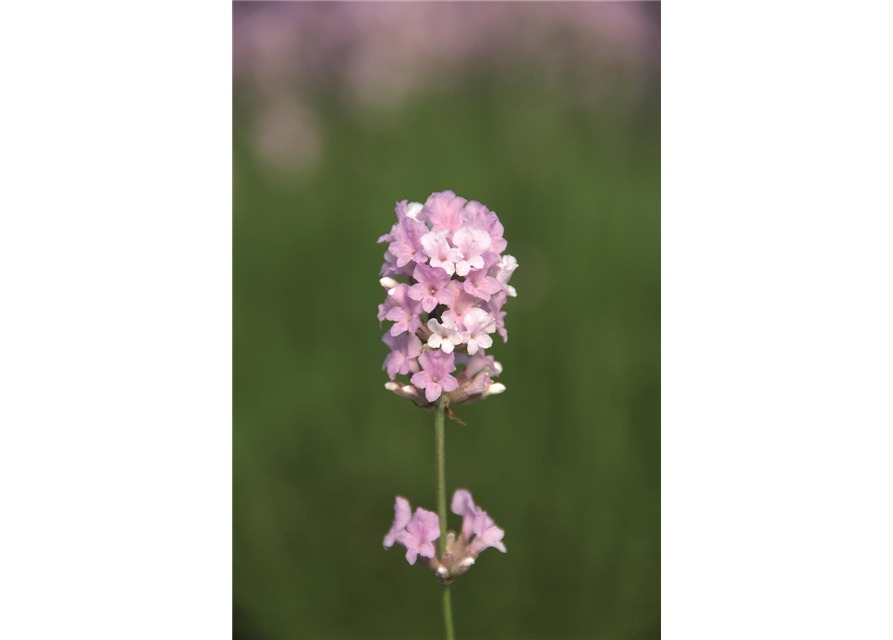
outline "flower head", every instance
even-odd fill
[[[507,341],[503,307],[507,299],[518,294],[509,281],[518,264],[514,257],[504,253],[507,247],[503,227],[496,213],[477,201],[469,201],[447,190],[431,194],[423,204],[404,200],[396,204],[396,223],[378,240],[388,246],[380,273],[387,297],[378,308],[378,320],[393,322],[389,330],[390,339],[383,340],[392,349],[384,365],[392,381],[399,375],[411,375],[411,384],[396,382],[386,388],[426,408],[446,394],[447,405],[476,402],[504,390],[504,386],[491,383],[491,376],[497,375],[493,365],[472,358],[493,346],[492,333],[499,333]],[[470,367],[473,361],[475,366],[461,371],[454,378],[455,365]]]

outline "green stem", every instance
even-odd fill
[[[447,514],[445,478],[445,447],[444,408],[441,403],[435,409],[435,446],[436,468],[436,498],[440,529],[439,548],[442,557],[446,547],[446,526]]]
[[[449,640],[454,640],[455,636],[453,626],[451,600],[451,594],[449,586],[442,586],[442,600],[446,639]]]
[[[445,408],[442,400],[435,409],[435,447],[436,469],[436,499],[440,528],[439,548],[441,559],[446,548],[446,528],[447,516],[445,466],[445,439],[444,420]],[[452,616],[451,597],[449,586],[445,585],[442,588],[442,601],[446,640],[454,640],[454,633]]]

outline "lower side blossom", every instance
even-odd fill
[[[438,557],[434,543],[440,536],[440,522],[437,514],[418,507],[410,520],[411,507],[407,499],[397,496],[394,509],[395,515],[393,524],[384,539],[384,547],[389,549],[396,541],[406,548],[406,560],[413,566],[420,556],[425,559],[424,564],[437,575],[443,584],[449,584],[456,577],[466,572],[475,562],[480,553],[491,546],[506,553],[506,547],[502,541],[505,532],[495,524],[488,514],[475,504],[470,493],[464,489],[458,489],[453,495],[451,507],[452,512],[463,517],[463,525],[460,533],[448,532],[443,553]]]
[[[470,493],[464,489],[459,489],[454,494],[451,504],[452,513],[463,516],[462,536],[467,540],[474,536],[471,542],[471,552],[475,557],[486,548],[493,547],[504,553],[507,552],[505,546],[501,541],[504,536],[504,531],[498,527],[485,511],[475,504]]]
[[[438,539],[440,535],[439,518],[437,514],[418,507],[405,530],[399,531],[395,534],[395,539],[407,549],[406,558],[410,565],[414,565],[418,557],[433,558],[436,552],[433,542]]]

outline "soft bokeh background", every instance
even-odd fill
[[[383,389],[385,354],[375,308],[384,296],[377,280],[383,247],[374,241],[392,225],[395,200],[420,200],[443,188],[486,204],[501,216],[509,248],[521,265],[512,280],[520,295],[506,304],[509,344],[497,340],[491,352],[503,363],[506,394],[456,411],[469,425],[447,424],[447,487],[466,487],[506,531],[507,555],[489,549],[452,588],[457,631],[460,638],[654,638],[660,636],[660,5],[656,3],[538,4],[409,4],[234,3],[234,118],[234,490],[233,501],[234,635],[240,638],[441,638],[439,583],[425,568],[408,566],[400,549],[382,551],[381,540],[391,523],[394,495],[406,495],[414,505],[434,509],[433,417]]]

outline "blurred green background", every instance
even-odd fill
[[[505,394],[456,412],[468,425],[447,423],[447,490],[465,486],[505,531],[506,555],[490,549],[452,586],[457,635],[461,638],[654,638],[660,635],[660,196],[659,6],[623,8],[643,25],[635,36],[616,37],[612,49],[598,33],[620,29],[593,5],[561,8],[563,22],[541,27],[549,6],[504,5],[521,16],[510,35],[456,63],[448,54],[410,72],[394,53],[376,53],[388,29],[364,27],[376,6],[234,5],[233,250],[234,317],[233,556],[234,637],[243,638],[442,638],[439,583],[424,567],[407,565],[400,547],[384,552],[380,543],[392,521],[394,495],[405,495],[416,506],[435,509],[433,415],[384,390],[386,349],[375,311],[385,295],[377,281],[384,247],[375,240],[393,224],[395,200],[423,201],[431,192],[448,189],[497,211],[519,268],[511,281],[520,294],[506,304],[509,342],[489,350],[504,365]],[[356,80],[358,63],[388,77],[403,70],[414,78],[409,88],[386,85],[389,101],[365,91],[376,79]],[[460,41],[504,18],[490,12],[472,28],[471,8],[437,9],[464,12],[456,21]],[[387,6],[388,25],[432,18],[409,5]],[[574,11],[598,27],[572,35],[563,25],[584,22]],[[506,49],[512,38],[534,42],[530,48]],[[561,43],[559,52],[544,53],[541,42]],[[636,55],[620,52],[635,39]],[[349,23],[349,11],[370,11]]]

